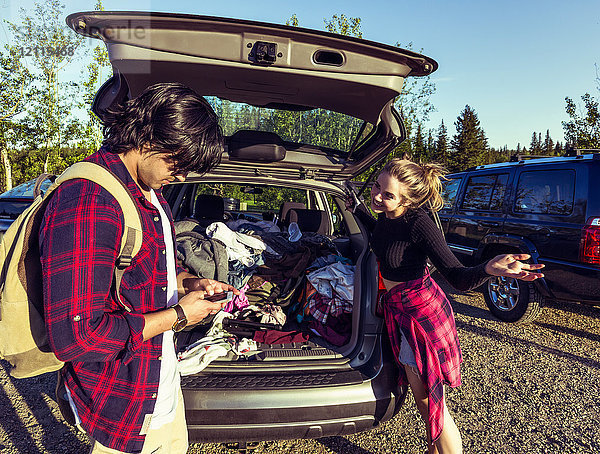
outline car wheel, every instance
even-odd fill
[[[512,278],[492,276],[489,280],[484,289],[484,298],[489,309],[495,317],[505,322],[518,323],[527,323],[533,321],[540,313],[543,303],[543,297],[537,290],[533,284]]]

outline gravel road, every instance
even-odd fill
[[[461,431],[465,453],[600,453],[600,308],[571,303],[549,302],[536,322],[523,326],[500,323],[489,314],[480,292],[456,293],[449,291],[448,295],[453,303],[464,359],[462,372],[463,386],[448,392],[448,405]],[[0,453],[12,454],[85,453],[88,445],[85,437],[63,423],[54,400],[54,374],[23,380],[13,380],[6,374],[6,363],[0,363]],[[425,451],[424,428],[411,396],[396,417],[372,431],[350,436],[330,437],[314,440],[295,440],[259,443],[255,454],[311,453],[365,454],[372,453],[421,453]],[[232,453],[220,445],[195,445],[188,451],[193,454]]]

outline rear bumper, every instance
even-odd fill
[[[545,276],[545,280],[551,297],[562,300],[577,301],[597,304],[600,303],[600,269],[591,266],[549,259],[541,258],[538,261],[545,264],[545,268],[542,270]]]
[[[185,377],[182,383],[190,441],[212,443],[311,438],[350,434],[370,429],[393,417],[403,402],[407,390],[398,390],[396,364],[381,362],[370,378],[358,371],[345,371],[343,379],[337,381],[335,372],[327,373],[333,384],[281,387],[268,387],[254,386],[262,380],[253,380],[248,387],[225,385],[210,388],[198,387],[198,383],[193,383],[194,377]],[[308,384],[314,382],[315,374],[304,372]],[[276,375],[264,376],[266,384]],[[298,380],[302,373],[295,372],[294,380]],[[285,380],[285,374],[281,374],[281,379]],[[349,374],[355,374],[353,379]]]

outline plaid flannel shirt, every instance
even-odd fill
[[[426,270],[423,278],[398,284],[382,296],[384,315],[390,338],[394,357],[397,362],[400,354],[401,334],[403,332],[414,353],[418,371],[421,376],[428,396],[429,418],[428,424],[430,429],[431,436],[434,441],[440,436],[443,426],[443,414],[444,384],[454,387],[461,386],[460,367],[462,359],[452,308],[444,293]],[[400,367],[400,382],[403,386],[408,384],[404,369]]]
[[[101,444],[120,451],[140,452],[145,438],[140,433],[146,415],[153,413],[159,381],[162,335],[143,342],[144,313],[166,308],[167,279],[165,247],[159,212],[144,196],[119,157],[104,148],[86,159],[108,168],[126,185],[136,202],[142,219],[143,241],[141,249],[123,276],[120,290],[124,304],[128,305],[132,312],[125,311],[117,299],[113,283],[113,273],[123,230],[123,217],[118,203],[107,191],[96,184],[82,179],[65,182],[52,194],[39,234],[43,274],[45,318],[51,347],[59,359],[67,362],[60,372],[71,393],[84,430]],[[170,209],[160,191],[156,191],[158,199],[172,222]]]

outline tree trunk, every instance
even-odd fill
[[[9,158],[8,154],[8,150],[5,145],[0,145],[1,149],[0,148],[0,153],[2,158],[2,162],[4,169],[5,175],[5,179],[6,191],[7,191],[13,188],[12,181],[12,167]]]
[[[44,161],[43,172],[45,173],[49,173],[49,163],[50,153],[49,148],[46,148],[46,153]]]

